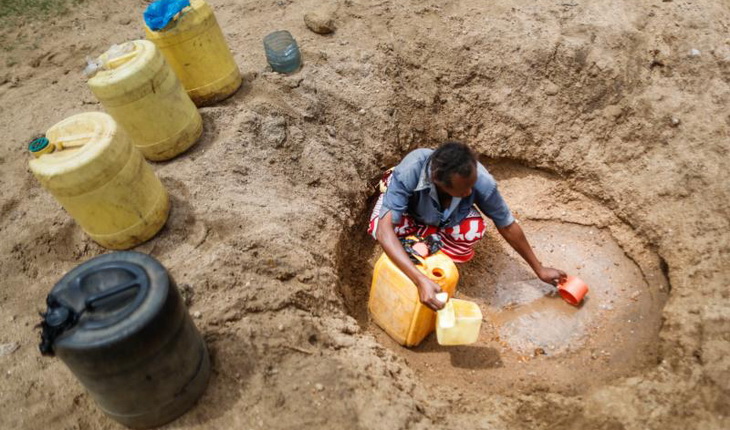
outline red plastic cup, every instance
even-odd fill
[[[585,295],[588,293],[589,289],[586,283],[577,277],[567,276],[566,280],[558,285],[558,291],[562,298],[568,303],[572,305],[577,306],[581,303]]]

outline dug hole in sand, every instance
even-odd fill
[[[668,282],[661,269],[661,262],[629,228],[598,203],[572,190],[555,175],[519,166],[512,162],[484,161],[499,183],[500,191],[511,206],[536,252],[547,266],[560,268],[583,279],[590,287],[590,293],[579,306],[572,306],[561,299],[555,288],[538,280],[530,269],[499,235],[491,222],[472,262],[458,265],[460,278],[455,297],[475,301],[483,310],[484,322],[478,342],[470,346],[452,347],[439,346],[433,334],[416,348],[404,349],[374,324],[367,314],[367,300],[372,271],[351,269],[362,266],[371,268],[383,250],[364,231],[362,222],[357,223],[346,241],[363,244],[342,259],[341,287],[354,317],[386,347],[405,359],[423,380],[434,388],[480,393],[486,388],[503,393],[538,390],[583,393],[616,377],[631,375],[656,364],[659,354],[658,346],[661,311],[668,295]],[[370,204],[364,219],[369,217]]]
[[[725,2],[557,2],[525,0],[507,3],[338,1],[331,3],[336,30],[325,36],[308,31],[302,16],[322,6],[318,1],[210,0],[245,80],[232,98],[200,110],[205,125],[202,139],[182,156],[152,166],[171,195],[172,211],[165,228],[152,240],[136,248],[164,263],[181,288],[211,351],[213,373],[208,390],[192,410],[165,428],[188,429],[268,428],[389,429],[473,428],[486,429],[721,429],[730,427],[730,308],[728,304],[730,188],[727,178],[730,128],[730,46],[727,40],[730,12]],[[25,144],[55,123],[75,113],[100,109],[81,73],[86,55],[97,56],[113,44],[144,37],[141,15],[147,1],[88,0],[66,14],[37,20],[24,18],[3,26],[0,56],[0,183],[0,345],[11,345],[0,355],[0,428],[119,429],[97,407],[61,362],[38,354],[38,314],[53,283],[78,263],[107,251],[91,241],[28,172]],[[432,337],[413,350],[398,347],[367,320],[365,299],[378,246],[364,232],[376,178],[414,148],[436,146],[448,138],[470,143],[496,178],[541,259],[585,279],[592,288],[583,307],[571,308],[534,279],[491,227],[472,262],[462,266],[459,296],[480,302],[486,321],[478,344],[457,348],[437,347]],[[287,77],[268,71],[260,40],[269,32],[286,28],[302,49],[303,69]]]

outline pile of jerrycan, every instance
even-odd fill
[[[374,322],[399,344],[410,347],[419,345],[429,334],[436,331],[438,343],[442,345],[466,345],[478,341],[482,320],[481,310],[476,303],[464,300],[454,299],[459,278],[458,270],[453,260],[440,250],[440,241],[435,234],[426,238],[412,236],[405,239],[404,243],[406,251],[413,262],[422,273],[441,287],[442,293],[437,294],[437,299],[446,305],[436,313],[421,303],[416,285],[395,265],[385,252],[380,256],[375,265],[369,298],[368,308]]]
[[[166,190],[146,160],[158,161],[169,160],[183,153],[197,142],[203,132],[203,121],[196,107],[208,105],[232,95],[241,85],[242,79],[211,8],[202,0],[173,2],[180,5],[187,4],[165,27],[156,31],[145,26],[148,40],[136,40],[114,46],[87,65],[88,85],[107,113],[90,112],[74,115],[52,126],[44,136],[31,142],[29,149],[35,158],[30,161],[30,169],[45,189],[49,191],[90,237],[102,246],[112,249],[128,249],[152,238],[165,224],[169,211],[169,200]],[[157,3],[168,4],[166,0]]]
[[[242,84],[242,77],[210,6],[204,0],[158,0],[148,6],[144,14],[146,40],[137,40],[115,45],[95,59],[87,59],[86,73],[88,86],[106,111],[76,114],[57,123],[27,146],[33,157],[29,164],[33,174],[91,239],[110,250],[128,250],[154,237],[166,223],[170,208],[168,193],[148,161],[170,160],[182,154],[200,139],[204,124],[198,109],[232,96]],[[184,414],[204,393],[211,372],[207,346],[194,324],[171,275],[154,257],[132,251],[118,251],[91,259],[71,270],[53,287],[46,300],[47,309],[42,315],[41,354],[60,358],[92,396],[102,412],[131,429],[158,427]],[[277,32],[274,40],[264,39],[265,54],[274,71],[289,73],[297,70],[301,61],[297,44],[288,32]]]
[[[86,68],[87,84],[106,112],[90,112],[74,115],[52,126],[43,136],[32,141],[28,147],[34,158],[29,162],[32,173],[94,241],[107,248],[121,250],[131,248],[152,238],[165,224],[169,211],[169,200],[165,189],[146,160],[165,161],[180,155],[193,146],[202,135],[203,123],[198,107],[206,106],[231,96],[242,85],[242,77],[210,6],[202,0],[159,0],[148,6],[145,16],[147,40],[135,40],[115,45],[95,59],[90,59]],[[267,59],[274,70],[289,73],[297,70],[301,62],[298,46],[287,31],[277,31],[263,39]]]

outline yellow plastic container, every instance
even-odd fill
[[[136,40],[114,47],[98,58],[102,69],[88,80],[89,87],[107,111],[126,131],[134,144],[146,158],[157,161],[170,159],[183,152],[193,145],[202,134],[202,119],[195,105],[185,91],[176,76],[154,44],[145,40]]]
[[[165,224],[169,210],[169,200],[166,190],[140,152],[134,147],[126,134],[107,113],[89,112],[72,116],[54,125],[47,131],[46,136],[55,149],[30,161],[30,169],[43,186],[49,191],[90,237],[104,247],[115,249],[127,249],[142,243],[154,236]]]
[[[429,334],[434,331],[436,315],[434,311],[421,304],[417,288],[413,282],[383,253],[375,265],[369,300],[369,310],[375,323],[399,343],[406,346],[416,346]],[[453,261],[442,252],[438,252],[425,258],[417,267],[427,276],[441,286],[442,290],[453,296],[459,278],[458,271]]]
[[[191,0],[191,6],[184,9],[179,17],[162,30],[154,31],[145,26],[146,37],[157,45],[179,78],[191,98],[197,106],[206,106],[226,98],[234,93],[242,84],[242,77],[225,40],[211,7],[202,0]]]
[[[480,308],[476,303],[469,301],[457,299],[448,299],[443,292],[444,296],[436,295],[439,300],[446,303],[443,309],[437,312],[436,326],[437,340],[440,345],[463,345],[475,343],[478,339],[482,321],[482,314]]]

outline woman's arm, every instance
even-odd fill
[[[557,286],[559,282],[565,281],[566,276],[565,272],[554,268],[544,267],[535,255],[523,231],[516,221],[505,227],[498,228],[499,232],[510,245],[528,264],[539,278],[544,282]]]
[[[392,221],[392,212],[389,212],[379,220],[376,232],[377,239],[388,256],[399,269],[414,282],[418,290],[421,303],[433,310],[438,310],[443,308],[444,304],[434,296],[441,291],[440,286],[420,272],[411,261],[395,233]]]

